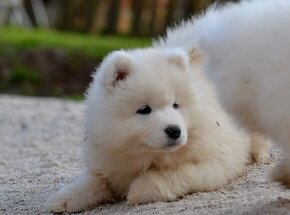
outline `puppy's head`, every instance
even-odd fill
[[[94,81],[88,92],[88,105],[90,110],[87,116],[92,120],[96,116],[94,123],[91,123],[91,132],[97,132],[99,136],[102,135],[102,139],[106,139],[108,143],[112,147],[118,148],[123,147],[135,147],[146,150],[164,152],[173,151],[186,144],[188,136],[187,132],[190,118],[190,113],[193,97],[189,77],[189,59],[182,51],[173,49],[169,50],[143,49],[125,52],[123,51],[118,51],[111,54],[106,58],[98,70],[94,78]]]

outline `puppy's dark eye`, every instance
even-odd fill
[[[143,106],[137,110],[137,113],[140,114],[147,115],[145,114],[150,114],[152,110],[150,106],[146,105]]]
[[[174,109],[178,109],[179,108],[179,104],[175,103],[174,102],[173,107]]]

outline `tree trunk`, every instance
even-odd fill
[[[132,29],[132,33],[135,35],[139,35],[140,31],[139,29],[140,25],[141,18],[143,5],[143,1],[139,0],[133,0],[133,18]]]

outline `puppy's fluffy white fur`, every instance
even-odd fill
[[[205,16],[197,20],[195,27],[195,36],[196,42],[206,56],[205,67],[209,77],[215,82],[222,102],[227,110],[231,113],[244,125],[252,130],[261,132],[269,135],[283,148],[284,159],[279,166],[274,169],[273,176],[276,180],[280,181],[286,186],[290,187],[290,117],[289,113],[290,107],[290,33],[289,29],[290,23],[290,0],[256,0],[254,1],[245,1],[239,4],[235,4],[223,7],[223,8],[210,10]]]
[[[190,193],[200,191],[212,191],[222,186],[242,173],[251,156],[251,152],[255,159],[264,159],[267,155],[267,145],[257,134],[251,137],[238,128],[221,108],[209,84],[201,74],[201,58],[193,55],[189,58],[189,53],[193,54],[193,49],[185,49],[166,38],[169,42],[161,41],[152,48],[114,52],[107,56],[94,76],[94,80],[89,88],[86,101],[87,109],[86,119],[87,123],[87,139],[85,145],[84,156],[86,171],[73,183],[63,188],[49,200],[49,209],[55,212],[67,211],[72,212],[83,210],[114,199],[127,199],[127,204],[135,204],[159,201],[171,201]],[[180,137],[172,145],[164,130],[171,125],[177,125],[181,131]],[[135,113],[141,108],[143,111],[146,105],[151,107],[151,112],[146,114]],[[183,28],[174,30],[175,34],[182,34]]]

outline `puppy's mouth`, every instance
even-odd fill
[[[182,145],[181,144],[175,141],[168,141],[168,142],[164,147],[170,148],[180,146],[178,145]]]
[[[169,140],[166,145],[163,146],[159,148],[160,151],[167,152],[173,152],[177,150],[183,146],[185,145],[183,144],[178,141],[171,141]]]
[[[150,151],[153,151],[161,153],[168,153],[173,152],[178,150],[186,145],[186,141],[178,140],[172,140],[168,139],[167,141],[162,144],[161,145],[161,146],[156,147],[145,144],[143,144],[146,149]]]

